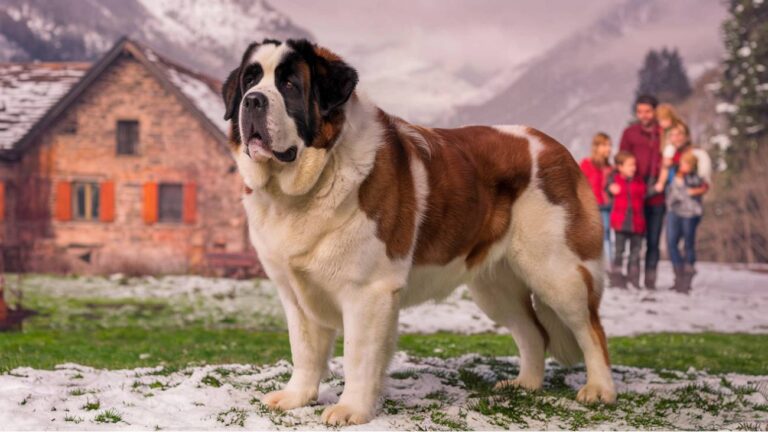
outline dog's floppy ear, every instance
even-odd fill
[[[320,62],[322,66],[318,68],[318,76],[317,80],[318,98],[321,115],[326,116],[335,109],[348,101],[358,82],[358,76],[355,70],[344,62],[340,60],[330,60],[332,61]]]
[[[331,51],[303,39],[289,41],[294,50],[300,53],[309,64],[312,74],[313,87],[321,116],[326,117],[350,98],[358,82],[358,75],[356,70],[343,61],[340,57]]]
[[[222,88],[222,94],[226,110],[224,116],[224,120],[229,120],[234,117],[235,117],[242,97],[239,81],[239,77],[241,68],[239,67],[231,71]]]

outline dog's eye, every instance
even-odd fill
[[[284,85],[285,89],[290,90],[294,89],[295,87],[292,82],[288,81],[286,81]]]

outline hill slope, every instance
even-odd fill
[[[648,49],[666,46],[679,48],[690,77],[695,78],[706,69],[716,64],[722,53],[719,26],[725,15],[725,9],[718,0],[678,0],[671,2],[660,0],[630,0],[612,10],[588,27],[562,42],[530,64],[526,72],[508,87],[483,103],[456,109],[446,122],[452,125],[479,123],[492,124],[527,124],[541,129],[559,139],[579,156],[587,152],[591,136],[599,130],[604,130],[618,140],[621,130],[630,119],[630,108],[637,80],[637,72]]]

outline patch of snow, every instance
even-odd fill
[[[89,65],[84,63],[29,63],[19,64],[5,63],[0,65],[0,150],[11,148],[15,142],[22,138],[37,121],[62,97],[73,87],[86,72]]]
[[[729,113],[735,113],[738,109],[736,105],[731,103],[725,102],[721,102],[717,104],[715,109],[718,114]]]
[[[209,85],[194,77],[169,68],[168,72],[170,80],[186,95],[205,116],[225,134],[228,132],[229,121],[224,120],[223,115],[225,109],[222,97],[212,89]]]
[[[719,134],[714,136],[710,140],[710,142],[718,147],[722,151],[723,151],[730,147],[731,143],[730,139],[727,135],[723,134]]]
[[[605,289],[600,310],[602,322],[608,336],[625,336],[657,332],[700,332],[704,331],[768,333],[768,283],[768,272],[757,272],[721,264],[699,263],[691,295],[682,295],[668,290],[673,278],[671,265],[665,261],[659,265],[658,291]],[[266,321],[272,325],[282,325],[283,313],[274,284],[267,280],[236,280],[195,276],[178,276],[127,278],[117,274],[110,278],[96,277],[61,278],[38,275],[24,277],[24,289],[29,295],[40,293],[52,298],[96,298],[164,301],[186,315],[187,320],[212,320],[231,315],[237,316],[239,325],[257,327]],[[507,329],[496,324],[486,316],[472,300],[466,287],[460,287],[443,301],[426,303],[403,310],[400,314],[399,329],[401,333],[423,333],[448,332],[471,334],[488,332],[507,333]]]
[[[0,377],[0,426],[12,430],[89,430],[210,429],[222,429],[228,426],[249,430],[302,429],[328,429],[320,421],[319,411],[336,402],[343,388],[342,358],[331,360],[331,376],[321,384],[318,400],[314,405],[279,413],[269,411],[258,400],[267,392],[282,388],[292,369],[287,360],[261,366],[239,364],[191,367],[171,373],[164,372],[162,367],[127,370],[101,370],[74,364],[62,364],[51,370],[18,368]],[[396,354],[390,367],[390,377],[384,389],[383,406],[372,423],[346,428],[350,430],[416,430],[445,428],[438,418],[448,419],[462,429],[571,429],[565,419],[545,415],[527,416],[522,406],[520,419],[506,419],[498,414],[486,415],[476,408],[477,392],[465,383],[460,372],[472,374],[488,384],[512,377],[519,369],[519,359],[515,357],[488,358],[470,354],[448,359],[410,357],[402,352]],[[740,423],[768,422],[768,413],[753,408],[768,403],[768,377],[732,374],[712,375],[691,369],[686,373],[671,371],[663,373],[641,368],[614,366],[613,373],[618,392],[627,397],[645,395],[643,401],[620,405],[589,425],[590,429],[634,429],[625,420],[647,409],[658,409],[658,401],[674,400],[679,404],[662,419],[672,428],[695,429],[735,429]],[[574,391],[587,381],[583,368],[564,369],[548,361],[544,390],[563,382]],[[730,405],[714,414],[695,403],[683,401],[675,392],[695,384],[701,400]],[[589,418],[592,408],[581,406],[570,396],[548,395],[544,392],[534,396],[573,411],[583,411]],[[113,409],[122,419],[115,424],[105,425],[96,421],[97,414]],[[98,402],[98,410],[86,410],[85,404]],[[735,387],[746,391],[741,397],[734,393]]]
[[[605,289],[600,310],[603,325],[608,336],[624,336],[658,332],[700,332],[704,331],[768,333],[768,316],[764,311],[768,310],[768,273],[760,273],[718,264],[702,263],[697,265],[698,274],[694,279],[694,289],[690,295],[683,295],[667,290],[672,285],[673,273],[669,262],[661,262],[659,270],[658,291]],[[499,332],[506,333],[506,328],[500,328],[483,313],[468,296],[467,290],[464,286],[441,303],[431,302],[402,311],[400,315],[400,327],[402,332],[419,333],[432,333],[442,331],[461,333]]]
[[[219,93],[219,83],[211,78],[202,75],[184,68],[157,54],[149,48],[144,48],[144,53],[148,60],[156,64],[166,75],[173,85],[177,87],[193,104],[201,113],[226,135],[228,131],[229,122],[222,119],[225,109],[223,100]]]
[[[750,47],[745,45],[746,46],[741,47],[737,52],[739,56],[744,57],[748,57],[752,52],[751,48]]]

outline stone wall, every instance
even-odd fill
[[[37,191],[35,195],[46,194],[48,225],[35,242],[30,264],[37,271],[69,271],[81,273],[127,272],[132,273],[171,273],[200,271],[206,252],[243,252],[250,248],[246,239],[245,216],[240,201],[242,184],[226,145],[204,128],[200,120],[137,61],[126,55],[102,74],[70,108],[38,140],[22,159],[21,171],[34,174],[47,191]],[[74,220],[64,221],[55,219],[57,200],[55,184],[64,181],[114,182],[114,220],[110,222]],[[144,187],[146,182],[196,184],[196,217],[193,223],[145,222],[143,217]],[[137,155],[116,155],[116,127],[118,120],[137,120],[139,124],[139,142]]]

